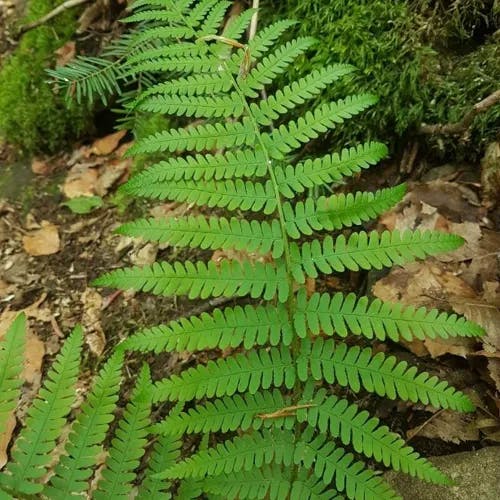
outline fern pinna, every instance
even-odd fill
[[[250,17],[245,13],[227,23],[221,35],[216,35],[230,1],[139,0],[130,21],[169,20],[170,25],[145,30],[144,39],[160,38],[166,42],[161,47],[146,51],[129,63],[138,71],[171,72],[171,78],[146,90],[136,101],[137,109],[180,117],[197,117],[196,125],[166,130],[144,139],[129,150],[130,154],[164,153],[164,159],[129,181],[123,189],[131,195],[218,208],[217,215],[191,215],[161,219],[141,219],[121,226],[119,233],[188,248],[250,250],[261,254],[263,259],[159,262],[149,266],[115,270],[96,280],[96,285],[149,292],[167,296],[186,295],[191,299],[215,297],[251,297],[256,303],[220,309],[140,331],[122,343],[122,350],[169,352],[232,348],[223,356],[187,369],[154,383],[153,402],[185,405],[152,427],[161,438],[179,438],[188,434],[216,435],[210,445],[178,460],[172,467],[157,467],[156,480],[189,480],[197,491],[226,498],[320,498],[389,499],[398,497],[381,477],[362,461],[363,457],[434,483],[448,484],[447,478],[386,427],[335,389],[343,386],[355,394],[362,390],[382,396],[462,411],[474,410],[469,398],[446,383],[391,356],[342,339],[351,335],[379,340],[482,335],[480,327],[454,315],[383,302],[350,294],[306,293],[306,279],[336,272],[380,269],[460,247],[461,237],[437,232],[336,232],[376,217],[404,197],[404,185],[369,193],[312,197],[313,188],[341,180],[377,163],[388,153],[385,146],[373,141],[318,158],[304,159],[293,155],[304,145],[376,103],[374,95],[350,96],[310,108],[325,87],[354,70],[343,63],[319,68],[278,90],[271,86],[275,77],[286,72],[296,58],[312,49],[317,41],[308,37],[278,43],[293,21],[282,21],[262,30],[246,44],[240,40]]]

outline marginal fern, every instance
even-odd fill
[[[123,64],[123,76],[153,75],[155,81],[130,103],[130,109],[179,117],[175,127],[144,138],[127,151],[129,155],[154,153],[161,160],[122,187],[127,194],[218,209],[215,215],[198,214],[128,222],[118,229],[118,233],[181,247],[228,251],[223,260],[174,261],[114,270],[97,279],[94,284],[169,296],[246,298],[244,303],[140,330],[123,341],[104,367],[82,412],[77,416],[63,457],[46,491],[53,499],[81,491],[112,419],[119,385],[121,360],[127,351],[162,353],[211,350],[207,355],[146,387],[148,376],[143,371],[113,441],[96,495],[129,494],[144,449],[149,404],[173,409],[149,429],[157,437],[138,492],[140,497],[165,497],[176,492],[183,498],[198,498],[206,494],[232,498],[321,499],[343,497],[362,500],[398,498],[380,475],[365,464],[360,456],[436,484],[448,484],[448,479],[380,421],[347,399],[360,392],[460,411],[471,411],[474,407],[467,396],[436,377],[365,345],[366,341],[483,335],[482,328],[458,316],[346,294],[309,293],[305,281],[336,272],[379,269],[459,248],[463,239],[441,232],[353,230],[399,202],[405,194],[405,185],[368,192],[315,197],[315,188],[336,183],[374,165],[387,155],[387,147],[374,141],[315,158],[298,154],[303,146],[334,130],[378,101],[372,94],[345,96],[315,107],[310,105],[326,86],[355,71],[351,66],[339,64],[315,69],[279,89],[275,87],[276,76],[285,74],[298,57],[307,57],[317,41],[309,37],[279,42],[293,21],[282,21],[260,31],[248,42],[242,35],[255,12],[244,12],[222,27],[229,2],[213,0],[137,0],[127,21],[140,24],[134,41],[138,48]],[[201,434],[200,445],[180,453],[184,434]],[[239,260],[231,259],[231,249],[243,253]],[[351,335],[357,342],[341,341]]]

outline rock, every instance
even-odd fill
[[[455,482],[455,486],[447,487],[430,484],[401,473],[392,472],[385,473],[385,480],[401,495],[404,500],[497,500],[500,496],[500,447],[494,447],[487,447],[477,451],[460,453],[444,456],[430,458],[430,461]]]

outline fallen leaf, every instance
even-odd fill
[[[47,161],[34,158],[31,165],[31,169],[34,174],[39,175],[47,175],[51,173],[52,171],[52,167]]]
[[[38,256],[50,255],[56,253],[60,250],[60,241],[57,226],[47,221],[42,221],[40,229],[31,232],[24,236],[22,240],[24,249],[29,255]]]
[[[56,66],[61,67],[59,66],[64,66],[74,59],[76,52],[76,45],[74,41],[69,41],[65,43],[65,44],[55,51],[56,56]]]
[[[65,180],[62,190],[65,196],[70,199],[85,196],[91,196],[95,195],[95,187],[98,177],[98,170],[85,165],[74,165]]]
[[[151,264],[155,262],[158,251],[158,245],[153,243],[148,243],[139,248],[138,252],[133,252],[130,256],[130,260],[133,265],[142,266]]]
[[[5,428],[1,430],[0,435],[0,469],[2,469],[8,460],[7,450],[14,430],[16,425],[16,418],[13,411],[9,416],[5,424]]]
[[[481,183],[483,190],[483,203],[486,207],[491,208],[497,205],[499,201],[498,195],[500,191],[500,142],[493,142],[487,146],[485,154],[481,162]]]
[[[105,164],[99,171],[99,175],[95,187],[95,192],[100,196],[104,196],[113,185],[120,180],[126,178],[132,165],[132,159],[126,159],[119,161],[115,160]]]
[[[94,141],[91,148],[91,152],[96,155],[107,155],[113,152],[117,147],[122,138],[126,135],[127,131],[125,130],[120,130],[118,131],[98,139]]]
[[[479,441],[480,435],[476,422],[476,417],[472,414],[467,414],[450,411],[442,411],[429,419],[425,425],[414,428],[407,431],[407,437],[410,438],[416,436],[438,439],[456,444],[466,441]]]
[[[62,205],[68,207],[73,213],[82,214],[87,214],[100,207],[103,205],[103,201],[101,197],[97,196],[78,196],[80,197],[73,198],[66,202],[62,203]]]
[[[83,314],[81,322],[85,332],[85,341],[94,355],[101,356],[105,348],[106,340],[102,327],[100,323],[103,300],[101,295],[96,290],[88,287],[81,295],[81,300],[83,308]]]

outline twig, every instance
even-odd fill
[[[257,30],[258,18],[258,12],[255,12],[253,16],[252,17],[250,26],[249,31],[249,37],[248,35],[249,40],[252,40],[255,36]],[[258,9],[259,7],[259,0],[253,0],[252,7],[254,9]]]
[[[428,425],[431,421],[444,412],[445,409],[441,409],[435,413],[428,419],[425,422],[415,429],[413,431],[408,437],[406,441],[407,444],[411,439],[412,439],[419,433],[420,433],[423,428]]]
[[[419,133],[424,134],[434,134],[457,135],[464,133],[470,126],[476,115],[483,113],[496,104],[500,102],[500,88],[473,106],[471,110],[465,114],[461,121],[453,123],[428,125],[429,124],[422,124],[419,130]]]
[[[61,13],[66,10],[84,3],[88,2],[90,0],[67,0],[61,4],[44,16],[37,20],[20,26],[17,35],[19,36],[28,31],[44,24],[51,19],[55,17]]]

